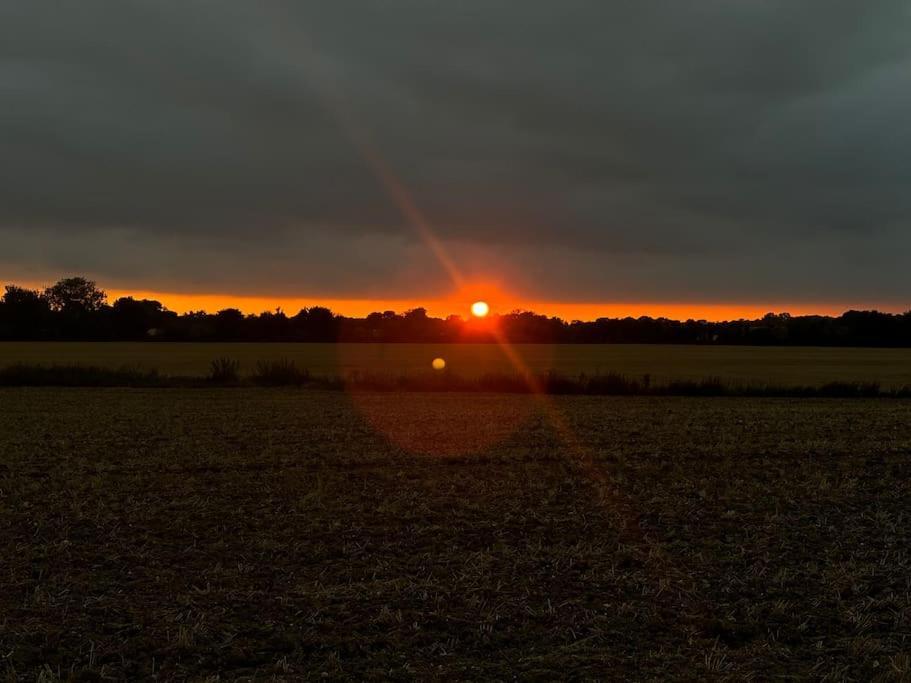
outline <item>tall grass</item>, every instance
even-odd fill
[[[224,357],[220,357],[213,360],[210,366],[210,371],[208,377],[209,381],[219,384],[231,384],[239,382],[240,378],[240,365],[239,361]]]

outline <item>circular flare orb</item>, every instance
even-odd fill
[[[489,312],[489,305],[484,301],[475,301],[471,306],[471,312],[473,316],[480,318],[487,316]]]
[[[434,358],[431,365],[434,370],[443,370],[446,366],[446,361],[442,358],[438,357]]]

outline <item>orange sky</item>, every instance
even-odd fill
[[[318,305],[326,306],[337,313],[353,317],[362,317],[372,312],[390,310],[401,312],[417,307],[424,307],[432,317],[444,317],[451,314],[467,316],[470,304],[477,299],[487,299],[493,313],[507,313],[516,309],[529,310],[549,316],[557,316],[566,320],[592,320],[599,317],[652,316],[684,320],[689,318],[710,320],[755,319],[769,312],[788,312],[793,315],[810,314],[838,315],[851,308],[864,309],[892,310],[891,307],[867,303],[837,304],[739,303],[608,302],[584,303],[528,300],[496,293],[488,297],[482,290],[440,299],[337,299],[323,297],[295,297],[212,294],[188,294],[148,291],[106,289],[110,302],[121,296],[156,299],[172,310],[181,313],[191,310],[217,311],[229,307],[237,308],[246,313],[259,313],[280,307],[286,314],[293,315],[302,308]]]

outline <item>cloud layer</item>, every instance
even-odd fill
[[[320,2],[30,2],[0,6],[0,274],[15,277],[74,270],[138,286],[264,293],[381,296],[444,291],[452,284],[378,179],[370,159],[378,159],[404,184],[466,276],[495,279],[532,297],[590,300],[862,300],[896,302],[911,299],[904,260],[911,244],[911,126],[911,10],[898,0],[728,0],[587,2],[372,0]]]

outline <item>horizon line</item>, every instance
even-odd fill
[[[122,297],[157,300],[169,310],[181,315],[193,311],[217,312],[229,308],[235,308],[248,315],[280,310],[292,316],[302,309],[321,305],[344,317],[362,318],[372,313],[390,311],[401,313],[417,308],[424,308],[430,317],[445,318],[453,314],[468,318],[470,303],[483,297],[489,304],[493,314],[505,314],[517,311],[525,311],[566,320],[594,321],[599,318],[635,318],[644,317],[715,322],[758,319],[769,313],[788,313],[794,316],[814,315],[838,317],[849,310],[874,310],[885,313],[905,313],[911,306],[885,305],[857,301],[833,303],[811,302],[741,302],[629,301],[574,302],[503,296],[501,292],[491,292],[491,297],[484,297],[482,292],[474,292],[477,296],[450,296],[424,299],[355,297],[339,298],[333,297],[207,293],[186,293],[148,289],[103,288],[110,302]],[[8,283],[40,290],[46,286],[33,283]]]

